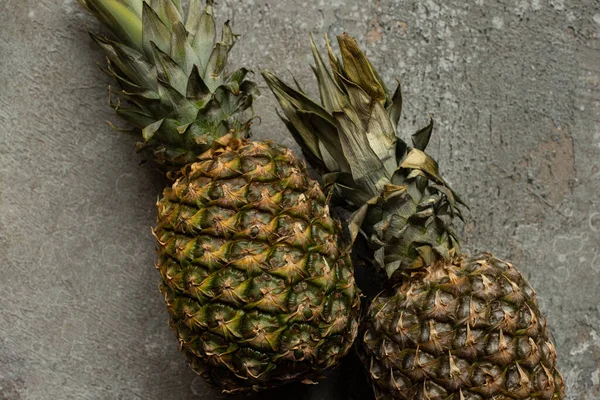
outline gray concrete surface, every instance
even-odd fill
[[[600,3],[596,0],[331,0],[327,1],[221,0],[216,10],[221,19],[230,18],[243,35],[233,58],[256,70],[267,67],[281,73],[291,71],[314,93],[315,85],[308,67],[307,32],[337,34],[347,31],[357,36],[390,85],[396,77],[404,83],[405,108],[401,132],[407,136],[434,114],[437,126],[431,152],[438,157],[445,176],[472,206],[471,221],[464,229],[470,251],[490,250],[515,262],[536,288],[554,334],[570,400],[600,399]],[[106,103],[107,79],[96,66],[103,58],[84,31],[94,25],[73,0],[1,0],[0,9],[0,399],[213,399],[217,395],[188,369],[167,326],[166,310],[156,287],[159,277],[153,266],[154,246],[150,231],[155,215],[154,203],[163,183],[157,171],[138,165],[141,157],[133,151],[134,138],[113,132],[104,121],[116,121]],[[263,120],[255,129],[256,137],[275,139],[292,145],[275,113],[275,103],[266,89],[256,108]],[[330,399],[351,397],[341,389],[347,376],[339,372],[324,386],[283,390],[272,398]]]

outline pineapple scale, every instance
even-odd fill
[[[363,355],[366,359],[377,400],[395,399],[494,400],[555,400],[564,398],[564,384],[562,376],[556,368],[557,354],[549,337],[545,319],[539,309],[535,293],[520,272],[511,265],[488,254],[482,254],[469,259],[458,259],[453,263],[441,262],[430,267],[416,279],[409,280],[379,295],[370,306],[363,333]]]
[[[340,227],[329,214],[325,197],[317,183],[312,181],[290,150],[271,142],[251,143],[245,140],[227,138],[200,157],[199,161],[184,168],[171,188],[167,188],[158,203],[159,216],[155,234],[159,243],[157,267],[162,277],[161,290],[182,349],[194,369],[209,381],[225,391],[259,390],[290,380],[309,379],[320,371],[333,367],[350,348],[356,336],[359,295],[348,255],[338,247]]]

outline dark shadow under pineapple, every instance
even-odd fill
[[[248,141],[253,100],[258,92],[254,83],[246,79],[249,71],[243,68],[230,74],[226,72],[228,54],[237,39],[226,22],[221,39],[217,42],[212,0],[203,8],[198,0],[192,0],[186,16],[178,0],[78,0],[112,32],[111,38],[92,36],[107,54],[107,73],[118,81],[119,89],[111,92],[115,109],[144,140],[138,147],[145,150],[169,172],[173,183],[158,201],[158,221],[154,233],[158,242],[158,268],[163,281],[161,288],[180,346],[194,369],[224,392],[231,393],[261,390],[294,381],[310,382],[320,378],[322,372],[335,366],[349,350],[357,334],[360,301],[349,256],[343,249],[340,224],[330,216],[325,196],[318,183],[309,177],[304,167],[288,149],[269,141],[257,143]]]
[[[459,241],[453,227],[454,219],[461,218],[462,202],[441,177],[436,161],[425,153],[433,128],[433,123],[412,136],[412,147],[397,137],[396,130],[402,107],[400,86],[391,97],[379,75],[351,37],[344,35],[338,37],[342,58],[341,63],[327,42],[331,71],[327,69],[314,43],[315,72],[320,88],[321,104],[309,99],[300,88],[292,88],[268,71],[262,74],[283,108],[284,121],[308,160],[334,192],[334,201],[350,212],[349,229],[355,239],[362,260],[387,276],[387,288],[372,300],[361,323],[359,348],[377,399],[438,400],[531,399],[557,400],[564,398],[564,382],[556,367],[556,351],[549,337],[545,319],[539,309],[534,291],[519,272],[509,263],[486,254],[469,257],[462,255]]]

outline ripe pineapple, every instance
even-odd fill
[[[461,254],[459,241],[453,227],[453,218],[462,218],[460,208],[462,202],[440,176],[437,163],[425,152],[433,127],[433,123],[412,136],[412,147],[395,135],[402,106],[400,87],[390,96],[380,77],[352,38],[345,35],[338,37],[342,58],[341,63],[327,42],[331,73],[312,42],[322,106],[311,100],[299,89],[294,89],[269,72],[262,73],[280,103],[286,117],[285,122],[310,162],[320,173],[324,182],[333,187],[339,203],[352,213],[348,226],[359,247],[369,249],[360,256],[387,274],[387,288],[373,299],[361,325],[361,351],[377,399],[445,400],[560,399],[564,398],[564,382],[556,367],[556,351],[549,337],[544,316],[540,312],[533,289],[512,265],[489,254],[481,254],[471,258]]]
[[[113,39],[91,35],[107,54],[108,64],[106,72],[117,80],[121,89],[113,93],[127,101],[126,108],[117,101],[113,106],[144,138],[139,148],[151,151],[154,158],[168,169],[173,185],[165,189],[158,203],[158,221],[154,233],[158,242],[158,269],[162,278],[161,288],[181,348],[194,370],[225,392],[259,390],[293,381],[316,379],[322,370],[334,367],[350,348],[357,333],[360,300],[348,254],[341,247],[340,225],[331,217],[321,187],[307,175],[305,168],[288,149],[271,142],[252,143],[248,140],[251,117],[248,112],[257,93],[255,83],[245,79],[249,70],[241,69],[229,75],[224,72],[229,52],[236,39],[228,24],[224,25],[221,41],[217,42],[212,0],[203,9],[197,0],[192,0],[185,20],[179,0],[79,0],[113,33]]]

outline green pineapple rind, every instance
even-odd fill
[[[112,38],[90,34],[107,55],[106,73],[118,82],[119,90],[110,89],[112,106],[120,117],[127,121],[142,138],[137,149],[150,149],[156,161],[175,167],[187,165],[209,148],[212,142],[229,133],[241,138],[249,137],[252,118],[253,99],[259,94],[256,84],[246,78],[250,71],[244,68],[228,74],[226,68],[229,53],[237,39],[228,22],[223,26],[221,39],[217,41],[217,31],[213,14],[213,1],[209,0],[203,9],[199,0],[192,0],[186,16],[178,0],[77,0],[85,7],[112,33]]]

